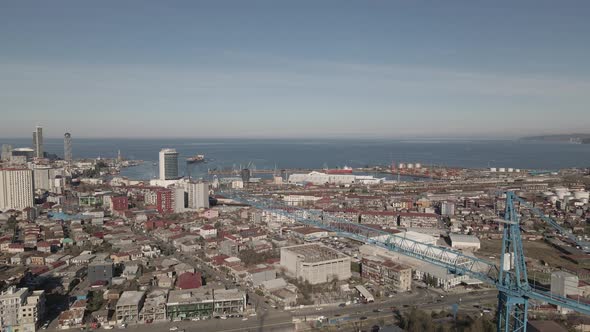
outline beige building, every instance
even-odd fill
[[[145,298],[145,292],[141,291],[124,291],[121,295],[116,305],[116,317],[117,323],[137,323],[139,320],[139,314],[143,307],[144,302]]]
[[[4,211],[12,209],[19,210],[34,206],[33,174],[33,170],[23,169],[6,168],[4,169],[0,169],[0,211]]]
[[[36,331],[40,321],[43,317],[45,309],[45,295],[44,291],[30,291],[26,288],[20,288],[10,287],[0,294],[0,326],[2,331],[23,332],[34,332]]]
[[[345,280],[351,278],[351,258],[322,244],[313,243],[281,248],[281,252],[280,265],[286,269],[286,274],[297,279],[301,278],[313,284],[319,284],[328,282],[334,279]]]
[[[188,207],[191,209],[196,209],[209,208],[209,184],[206,182],[191,182],[187,184],[188,190]]]
[[[382,286],[394,288],[399,291],[411,291],[412,270],[409,266],[401,264],[395,263],[391,260],[376,256],[369,256],[367,257],[363,257],[361,261],[362,262],[361,273],[362,278],[370,280]]]

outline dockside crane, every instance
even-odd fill
[[[528,283],[527,270],[520,230],[520,218],[514,204],[515,200],[525,206],[529,204],[510,191],[506,192],[506,204],[502,224],[503,233],[500,265],[447,248],[419,242],[402,236],[390,233],[325,213],[320,210],[305,209],[284,205],[273,200],[244,192],[231,191],[219,193],[226,197],[276,215],[288,218],[305,225],[322,228],[348,238],[364,243],[370,244],[442,267],[455,274],[469,276],[494,286],[499,290],[497,332],[526,332],[529,300],[534,300],[570,309],[583,314],[590,315],[590,305],[582,303],[541,290],[533,288]]]

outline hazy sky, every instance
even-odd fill
[[[195,1],[0,1],[0,137],[28,137],[36,123],[44,127],[46,136],[61,137],[66,130],[76,137],[475,137],[515,137],[528,134],[590,131],[590,1],[317,1]]]

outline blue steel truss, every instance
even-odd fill
[[[530,210],[554,228],[560,233],[565,236],[566,236],[574,243],[586,252],[590,251],[590,242],[580,240],[574,235],[560,225],[554,220],[548,216],[544,214],[541,210],[533,206],[518,196],[514,195],[514,200],[519,201],[520,205],[525,207]]]
[[[390,233],[325,213],[321,210],[304,209],[285,205],[271,199],[237,191],[220,192],[220,194],[233,200],[305,225],[322,228],[357,241],[370,244],[442,267],[455,274],[469,276],[495,286],[499,290],[498,331],[526,331],[528,300],[532,299],[570,309],[583,314],[590,315],[590,305],[579,302],[547,292],[531,288],[528,283],[525,259],[520,232],[518,214],[514,206],[514,200],[525,203],[512,192],[506,192],[506,209],[504,217],[504,229],[501,262],[500,267],[493,263],[455,250],[424,243],[398,235]]]
[[[496,284],[499,290],[498,313],[498,318],[497,323],[498,331],[508,332],[509,331],[526,331],[527,319],[528,299],[526,295],[531,289],[528,280],[524,253],[520,231],[519,219],[514,206],[514,196],[513,192],[506,192],[506,198],[501,255],[501,263],[499,276]]]

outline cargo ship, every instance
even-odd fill
[[[203,155],[197,155],[190,157],[186,159],[187,163],[191,164],[196,163],[204,162],[205,160],[205,156]]]
[[[353,173],[353,169],[351,167],[345,166],[343,168],[331,169],[324,169],[325,173],[328,174],[351,174]]]

